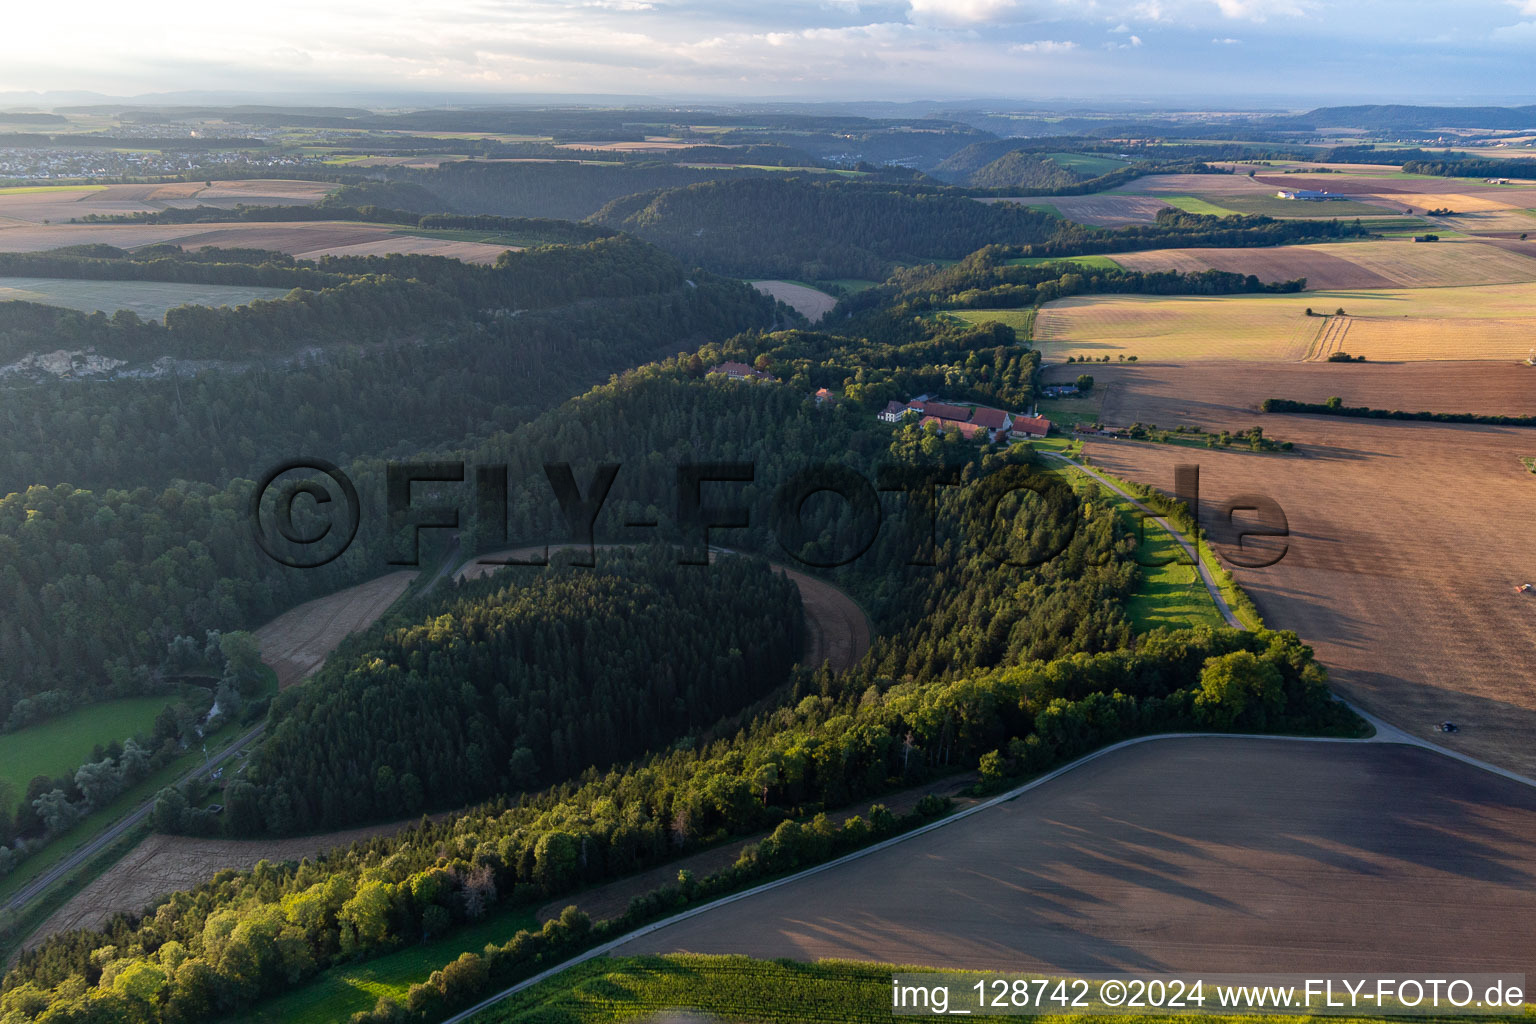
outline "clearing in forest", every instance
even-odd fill
[[[810,286],[796,282],[781,280],[754,280],[749,282],[756,290],[790,306],[813,323],[817,322],[837,304],[837,297]]]

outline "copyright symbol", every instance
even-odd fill
[[[1100,991],[1100,1002],[1106,1006],[1119,1006],[1127,997],[1127,988],[1125,982],[1114,980],[1107,980],[1102,985]]]
[[[257,484],[250,501],[249,516],[256,543],[271,559],[291,568],[318,568],[341,556],[356,537],[360,519],[360,504],[354,484],[342,470],[325,460],[311,457],[290,460],[271,469]],[[309,471],[309,477],[279,483],[279,478],[298,470]],[[299,495],[307,496],[311,503],[299,504]],[[329,486],[316,479],[317,474],[329,479]],[[275,529],[270,529],[264,519],[270,518]]]

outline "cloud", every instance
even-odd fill
[[[1495,41],[1521,43],[1536,42],[1536,21],[1526,21],[1515,24],[1499,27],[1492,32],[1492,37]]]
[[[1018,0],[910,0],[910,17],[912,21],[927,24],[961,26],[1014,20],[1022,11],[1022,3]]]
[[[1014,44],[1008,47],[1008,53],[1061,53],[1078,49],[1078,43],[1070,41],[1039,40],[1030,42]]]
[[[1229,37],[1224,38],[1213,38],[1211,43],[1218,45],[1236,45],[1241,44],[1242,40]]]

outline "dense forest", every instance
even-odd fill
[[[552,218],[579,221],[592,215],[617,198],[651,190],[674,188],[721,179],[722,173],[741,177],[780,176],[784,171],[738,168],[723,172],[718,169],[688,167],[665,162],[594,164],[566,161],[554,162],[501,163],[454,162],[433,170],[389,169],[389,179],[421,185],[443,199],[450,209],[466,213],[481,213],[509,217]]]
[[[593,216],[596,222],[640,236],[688,260],[731,274],[820,279],[846,277],[882,279],[893,261],[961,257],[988,243],[1025,244],[1047,240],[1059,222],[1046,214],[1009,204],[989,205],[939,190],[928,193],[851,182],[778,177],[716,182],[615,200]]]
[[[597,573],[556,565],[544,570],[516,569],[464,585],[413,613],[417,620],[356,642],[333,658],[313,684],[284,693],[273,706],[268,735],[254,756],[248,780],[226,792],[228,829],[235,834],[305,832],[391,818],[547,785],[666,745],[741,709],[786,681],[801,648],[804,629],[796,586],[759,560],[727,556],[708,568],[682,565],[670,546],[606,553]]]
[[[311,572],[284,571],[252,545],[245,513],[253,478],[278,459],[317,454],[344,466],[362,457],[403,456],[506,429],[558,403],[582,385],[695,340],[726,336],[770,320],[770,301],[740,283],[702,277],[690,288],[675,261],[631,239],[519,254],[498,268],[450,267],[430,285],[452,317],[445,338],[229,371],[119,379],[97,384],[47,379],[9,388],[3,414],[9,442],[0,459],[0,591],[0,715],[22,697],[57,689],[73,699],[143,691],[144,669],[173,636],[201,629],[248,628],[303,600],[378,573],[386,561],[378,519],[364,516],[363,543],[334,565]],[[169,328],[37,307],[0,307],[18,319],[36,309],[73,344],[112,350],[118,335],[159,343],[178,336],[178,316]],[[358,476],[373,515],[383,515],[381,468],[375,466]],[[512,318],[465,308],[465,301],[517,303],[527,313]],[[288,324],[303,324],[311,304],[270,303]],[[64,338],[41,332],[11,335],[32,351]],[[395,265],[428,273],[453,262],[406,258]],[[389,329],[374,311],[375,335],[352,323],[349,336],[370,340]],[[184,306],[186,322],[200,322],[216,311]],[[376,274],[365,279],[384,289],[396,278]],[[293,343],[274,323],[271,339]],[[217,315],[206,329],[219,338]],[[412,310],[393,328],[409,327]]]
[[[953,184],[986,188],[1015,186],[1032,190],[1036,188],[1049,189],[1074,185],[1083,177],[1049,158],[1030,153],[1015,139],[998,139],[970,144],[944,160],[932,172],[934,177]]]
[[[305,348],[414,339],[527,310],[549,309],[583,300],[620,298],[685,289],[687,276],[677,260],[631,237],[503,253],[494,266],[476,266],[445,257],[402,255],[322,258],[313,268],[278,257],[251,264],[256,257],[224,250],[219,259],[155,250],[147,256],[115,257],[97,250],[85,255],[12,257],[9,269],[61,270],[69,277],[251,284],[306,282],[283,298],[224,308],[185,305],[168,310],[163,322],[145,321],[128,311],[88,314],[25,303],[0,303],[0,359],[46,350],[92,348],[104,355],[136,362],[170,356],[187,359],[230,359],[258,355],[291,355]]]

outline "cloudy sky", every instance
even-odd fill
[[[13,2],[0,18],[0,91],[91,91],[114,95],[186,90],[466,93],[617,93],[702,99],[1175,98],[1217,106],[1250,97],[1341,100],[1398,98],[1433,102],[1536,101],[1536,0],[1352,0],[649,0],[369,0],[267,0],[255,3],[72,0],[59,6]]]

